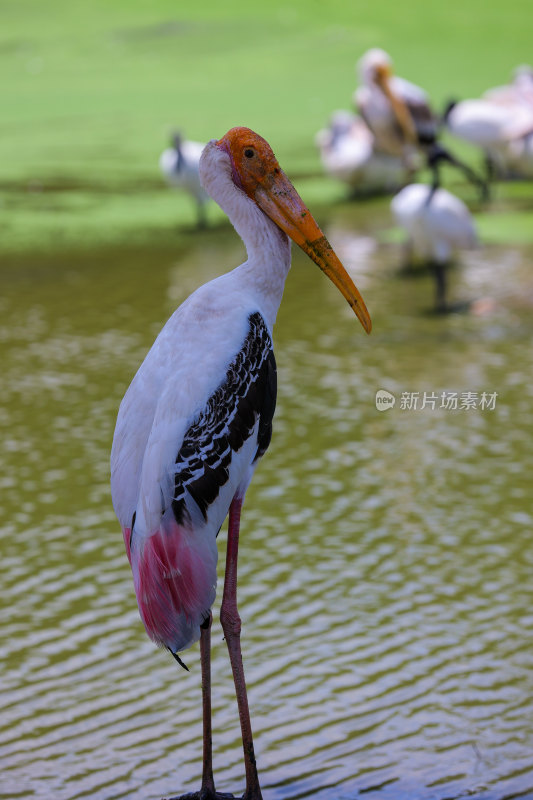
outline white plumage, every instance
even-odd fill
[[[172,505],[175,488],[176,458],[182,446],[185,433],[208,399],[224,380],[232,357],[237,352],[245,337],[248,314],[259,305],[238,274],[230,273],[197,290],[172,316],[157,338],[129,388],[120,406],[111,457],[112,493],[116,513],[121,525],[137,541],[139,553],[149,539],[162,529],[170,536],[174,524]],[[257,441],[253,437],[231,461],[228,480],[209,509],[208,519],[204,520],[192,498],[188,497],[187,507],[192,521],[187,541],[205,567],[201,581],[195,581],[195,607],[177,611],[175,617],[171,608],[167,609],[169,634],[163,639],[160,628],[151,632],[152,638],[175,653],[187,648],[199,638],[201,625],[215,598],[217,553],[216,535],[226,516],[231,501],[240,485],[245,490]],[[132,566],[136,588],[139,592],[138,564],[132,555]],[[237,295],[235,305],[226,305],[232,294]],[[146,625],[147,619],[141,603],[141,615]],[[135,525],[131,524],[135,512]]]
[[[519,168],[521,153],[527,163],[528,144],[524,141],[533,133],[533,107],[521,102],[504,103],[486,99],[468,99],[453,105],[446,115],[446,125],[452,134],[478,147],[483,151],[498,174],[504,176],[510,171]]]
[[[246,285],[240,270],[228,273],[197,289],[172,315],[156,339],[123,398],[118,415],[112,454],[112,492],[117,516],[122,526],[128,526],[137,509],[135,531],[140,536],[145,537],[158,528],[162,500],[165,507],[170,505],[168,477],[173,471],[176,455],[179,451],[187,426],[224,379],[232,356],[237,353],[245,337],[248,315],[259,307],[258,297]]]
[[[416,260],[429,262],[448,263],[457,250],[477,246],[477,237],[473,219],[466,205],[457,197],[445,189],[437,188],[434,192],[430,186],[423,184],[411,184],[400,191],[391,201],[391,207],[396,223],[406,231],[413,250],[413,255]]]
[[[397,191],[410,177],[411,173],[406,167],[404,160],[376,149],[374,136],[362,118],[348,111],[339,110],[332,114],[329,126],[318,132],[315,138],[324,170],[330,176],[342,181],[359,194]]]
[[[484,99],[472,99],[462,101],[454,105],[449,112],[446,119],[447,126],[453,134],[473,144],[486,148],[502,145],[511,140],[519,138],[529,133],[533,124],[533,110],[528,109],[525,105],[515,104],[509,106]]]

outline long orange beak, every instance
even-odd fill
[[[371,331],[371,319],[363,299],[310,212],[281,168],[268,142],[249,128],[235,126],[215,144],[227,152],[230,158],[234,181],[250,198],[254,200],[266,215],[283,231],[311,258],[339,289],[354,311],[367,333]]]
[[[254,199],[260,207],[320,268],[340,291],[351,306],[366,332],[370,333],[372,326],[371,318],[361,295],[325,236],[290,181],[280,168],[275,171],[268,171],[253,193]]]
[[[413,144],[417,144],[417,137],[415,125],[411,114],[407,106],[403,100],[395,94],[391,87],[390,80],[391,76],[388,69],[383,67],[377,70],[376,77],[376,81],[379,86],[389,101],[397,121],[408,143]]]

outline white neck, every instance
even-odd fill
[[[217,147],[213,141],[206,145],[200,161],[200,179],[205,189],[227,215],[245,244],[248,259],[233,272],[238,272],[239,282],[242,287],[256,293],[268,326],[273,326],[282,297],[286,277],[290,268],[290,241],[286,234],[272,222],[253,200],[235,185],[232,176],[229,156]]]

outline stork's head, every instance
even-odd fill
[[[379,48],[372,48],[365,53],[357,63],[356,70],[361,81],[366,84],[375,83],[379,85],[383,80],[391,77],[393,73],[392,66],[393,63],[391,57],[383,50]]]
[[[371,320],[362,297],[311,214],[294,187],[281,168],[269,144],[262,137],[245,127],[235,127],[213,145],[228,156],[234,185],[253,202],[313,260],[338,288],[352,308],[366,331],[371,331]]]

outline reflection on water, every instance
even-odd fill
[[[531,498],[533,405],[530,253],[496,249],[469,254],[462,269],[452,272],[454,297],[492,296],[498,302],[490,315],[433,317],[431,278],[405,279],[397,273],[398,249],[355,234],[337,220],[327,232],[364,292],[374,319],[374,334],[366,338],[350,311],[311,263],[297,253],[275,331],[281,387],[273,443],[249,490],[244,515],[239,579],[244,651],[264,798],[419,798],[423,800],[475,796],[483,800],[533,796],[533,652]],[[0,747],[0,798],[154,799],[199,787],[201,748],[200,675],[196,649],[188,655],[189,675],[147,640],[137,612],[129,569],[110,501],[108,459],[118,401],[151,342],[172,309],[198,284],[240,261],[243,250],[230,229],[211,233],[182,254],[109,254],[6,265],[1,274],[2,452],[2,645]],[[237,716],[228,661],[215,612],[214,643],[214,696],[215,768],[220,790],[241,792],[244,784]],[[498,392],[495,410],[401,409],[401,394],[453,392]],[[373,398],[380,387],[396,394],[395,409],[378,413]]]

